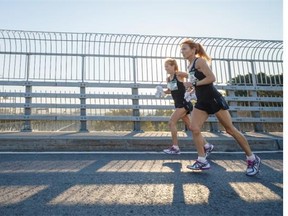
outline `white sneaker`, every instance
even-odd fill
[[[169,154],[180,154],[180,149],[178,148],[174,148],[176,147],[172,146],[168,149],[163,150],[164,153]]]
[[[255,156],[255,160],[254,161],[248,160],[247,159],[247,164],[246,175],[248,176],[252,176],[256,175],[259,171],[261,161],[260,156],[259,158],[256,154]]]
[[[208,161],[206,160],[207,161],[203,163],[197,160],[196,160],[194,164],[192,165],[188,165],[187,168],[193,170],[206,170],[210,169],[210,165]]]

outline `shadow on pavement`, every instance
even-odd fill
[[[61,155],[45,154],[1,155],[0,162],[0,215],[222,215],[282,215],[283,203],[283,156],[281,152],[276,154],[260,154],[262,161],[261,173],[254,177],[246,177],[245,172],[246,166],[243,155],[230,154],[219,154],[211,155],[211,170],[203,172],[192,172],[185,167],[192,163],[196,155],[185,155],[173,156],[159,154],[155,155],[131,154],[65,154]]]

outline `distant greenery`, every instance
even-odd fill
[[[261,72],[256,75],[256,82],[257,86],[267,86],[268,89],[271,86],[283,86],[283,74],[277,75],[271,75],[269,76],[262,72]],[[251,72],[245,75],[239,75],[231,79],[231,84],[234,85],[244,85],[249,86],[253,85],[252,76]],[[260,97],[283,97],[283,91],[257,91],[257,96]],[[247,90],[237,90],[239,91],[235,91],[235,96],[239,96],[244,97],[251,96]],[[261,106],[283,106],[283,103],[263,102],[259,102],[260,107]],[[237,103],[239,104],[249,106],[249,102],[241,102],[241,101]]]
[[[256,75],[257,79],[256,80],[258,86],[274,85],[283,85],[283,74],[277,75],[271,75],[269,76],[262,72],[261,72]],[[247,85],[251,85],[253,84],[252,79],[252,73],[249,73],[245,75],[239,75],[231,79],[231,84],[239,84],[239,85],[243,84]]]
[[[270,86],[283,86],[283,74],[277,75],[273,75],[269,76],[262,72],[261,72],[256,75],[256,80],[257,86],[267,86],[268,89],[269,87]],[[253,84],[252,79],[252,75],[253,74],[249,73],[245,75],[239,75],[233,78],[232,78],[230,83],[233,85],[245,85],[249,86]],[[278,92],[280,91],[275,92],[271,91],[259,91],[257,92],[259,97],[283,97],[283,92]],[[237,96],[244,96],[242,97],[249,96],[247,91],[242,91],[240,90],[235,92],[236,97]]]
[[[120,122],[112,121],[90,121],[89,126],[90,130],[95,131],[103,131],[107,130],[120,131],[129,131],[133,129],[133,122],[119,121]],[[168,124],[168,122],[155,122],[148,121],[144,122],[141,122],[141,130],[146,131],[169,131]],[[111,110],[104,115],[108,116],[132,116],[132,110]],[[149,114],[146,116],[169,116],[172,114],[174,110],[156,110],[154,114]],[[178,125],[179,130],[183,130],[185,125],[181,122],[179,122]]]

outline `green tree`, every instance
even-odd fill
[[[262,72],[259,72],[256,77],[256,81],[258,86],[267,86],[268,89],[269,87],[270,86],[283,86],[283,74],[277,75],[271,75],[269,76]],[[238,76],[231,79],[231,84],[234,85],[252,85],[252,75],[253,74],[249,73],[245,75],[238,75]],[[283,91],[257,91],[257,96],[260,97],[283,97]],[[235,91],[235,95],[245,97],[249,96],[249,91],[245,90],[237,90],[239,91]],[[271,106],[271,103],[267,102],[260,102],[261,106]],[[274,102],[274,106],[276,105],[278,106],[282,106],[282,103],[276,104]],[[248,105],[249,102],[238,102],[241,103]]]
[[[146,121],[141,124],[141,129],[145,131],[155,131],[155,127],[153,123],[150,121]]]

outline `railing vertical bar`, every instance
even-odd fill
[[[80,113],[80,118],[81,116],[80,123],[80,132],[88,132],[87,126],[86,109],[86,92],[85,75],[85,56],[82,56],[82,71],[81,69],[82,77],[82,81],[80,87],[80,106],[81,104]]]
[[[32,99],[31,95],[32,91],[32,85],[28,82],[29,80],[30,62],[30,55],[27,55],[26,66],[26,75],[25,92],[25,101],[24,110],[25,120],[21,130],[23,132],[30,132],[32,131],[30,117],[31,113],[31,109],[29,105],[28,107],[27,105],[32,103]]]
[[[252,60],[251,62],[252,76],[253,86],[257,87],[257,82],[256,77],[257,75],[255,73],[255,66]],[[263,132],[263,123],[254,123],[254,130],[257,132]],[[252,117],[256,118],[260,118],[261,116],[261,115],[260,111],[251,111]],[[254,97],[258,97],[257,90],[254,90],[250,91],[250,96]],[[259,107],[260,103],[258,102],[251,102],[252,106],[257,107]]]

